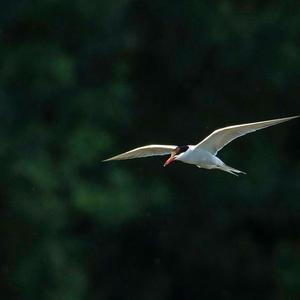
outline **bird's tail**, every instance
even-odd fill
[[[240,176],[237,174],[246,174],[245,172],[238,170],[229,166],[224,164],[223,166],[217,167],[221,170],[227,172],[236,176]]]

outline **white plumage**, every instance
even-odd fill
[[[243,172],[228,166],[217,157],[216,155],[222,148],[235,139],[239,137],[258,130],[294,119],[300,116],[290,117],[270,120],[244,124],[225,127],[214,131],[208,136],[196,145],[179,146],[171,145],[149,145],[137,148],[115,156],[103,161],[122,160],[145,157],[171,154],[170,158],[165,162],[164,167],[176,159],[185,163],[196,165],[197,167],[209,169],[219,169],[230,173],[236,175]]]

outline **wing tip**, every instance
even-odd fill
[[[277,119],[279,123],[280,123],[292,120],[300,117],[300,115],[296,115],[294,116],[288,117]],[[276,119],[275,120],[276,122]]]
[[[281,119],[288,119],[286,120],[291,119],[299,118],[300,116],[300,115],[294,115],[296,116],[286,117]]]
[[[117,160],[113,157],[110,158],[106,159],[105,159],[101,161],[101,163],[104,162],[108,162],[113,160]]]

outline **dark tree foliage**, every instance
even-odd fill
[[[248,136],[234,142],[219,154],[225,162],[248,173],[238,178],[218,171],[208,171],[177,163],[163,169],[163,157],[103,164],[101,160],[134,147],[150,143],[183,144],[195,143],[215,129],[227,125],[295,115],[300,113],[300,5],[294,1],[189,1],[135,0],[85,1],[48,0],[38,1],[12,0],[2,3],[0,13],[0,134],[1,256],[0,281],[1,299],[60,299],[69,300],[92,299],[110,300],[195,299],[300,299],[300,182],[299,119]]]

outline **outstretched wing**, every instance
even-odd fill
[[[213,154],[215,154],[230,142],[239,137],[255,131],[287,121],[299,117],[299,116],[276,119],[265,121],[258,122],[245,124],[230,126],[216,130],[203,140],[195,146],[196,148],[205,150]]]
[[[171,153],[177,146],[171,145],[146,145],[148,146],[143,146],[126,152],[112,157],[102,161],[120,160],[124,160],[138,158],[153,156],[166,155]]]

